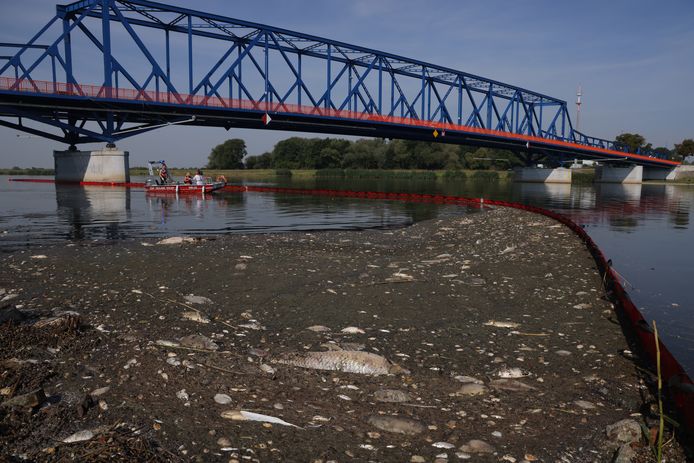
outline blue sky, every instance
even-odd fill
[[[468,2],[460,1],[431,2],[403,0],[310,1],[306,0],[249,2],[212,0],[171,0],[170,3],[285,28],[390,52],[458,69],[540,92],[569,101],[573,118],[576,87],[579,83],[583,89],[581,130],[591,135],[608,138],[625,131],[642,133],[653,145],[671,147],[685,138],[694,138],[694,4],[691,0],[562,2],[541,0]],[[186,166],[204,165],[211,147],[233,137],[245,138],[250,154],[258,154],[271,149],[276,141],[296,134],[271,131],[236,130],[227,132],[222,129],[171,127],[123,140],[118,146],[131,152],[131,165],[141,165],[149,158],[166,158],[171,164]],[[18,2],[0,0],[0,41],[25,41],[53,16],[55,2],[44,0],[25,0]],[[52,166],[52,149],[64,149],[60,144],[38,138],[18,137],[16,131],[0,128],[1,166]]]

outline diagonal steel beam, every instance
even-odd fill
[[[296,78],[296,81],[304,90],[315,107],[319,105],[315,100],[310,91],[304,83],[299,72],[297,70],[293,65],[284,51],[280,48],[276,38],[274,34],[272,34],[273,41],[277,44],[281,55],[284,58],[285,62],[292,72]],[[285,97],[285,99],[289,94],[289,92]]]
[[[40,56],[22,75],[17,81],[17,82],[13,88],[14,88],[33,71],[50,52],[50,48],[54,47],[62,41],[76,26],[79,23],[85,18],[86,14],[94,8],[94,5],[91,5],[87,10],[83,12],[77,20],[70,26],[53,42],[51,46],[43,52]]]
[[[342,110],[348,103],[350,99],[354,94],[356,89],[363,84],[364,80],[373,68],[375,64],[378,60],[378,57],[375,57],[363,75],[359,76],[358,80],[356,84],[350,91],[340,107],[339,106],[338,110]],[[369,94],[370,99],[372,100]]]
[[[178,92],[175,87],[166,74],[161,68],[155,58],[151,54],[140,38],[118,8],[113,8],[114,11],[129,34],[139,47],[141,51],[152,65],[153,69],[166,85],[169,90],[177,96]],[[180,97],[177,97],[181,103]]]

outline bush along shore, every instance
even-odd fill
[[[4,168],[0,169],[0,175],[16,175],[39,176],[54,175],[55,173],[54,169],[33,167],[29,168],[24,168],[15,167],[11,168]]]
[[[296,169],[280,168],[278,169],[204,169],[205,175],[215,178],[220,175],[224,175],[229,180],[260,180],[287,177],[308,179],[312,178],[361,179],[388,179],[430,181],[471,179],[478,180],[511,180],[513,176],[513,171],[497,170],[466,170],[462,169],[452,170],[366,169]],[[193,169],[180,169],[174,168],[169,170],[174,177],[182,177]],[[147,169],[140,167],[130,168],[130,175],[135,176],[147,175]]]
[[[295,461],[351,461],[442,462],[469,459],[492,462],[577,461],[651,461],[658,420],[653,375],[638,362],[638,353],[626,340],[590,254],[570,231],[549,219],[521,211],[502,208],[416,224],[405,229],[245,235],[202,238],[177,237],[116,242],[78,242],[7,252],[0,273],[0,363],[0,459],[41,461]],[[684,461],[686,457],[669,424],[664,435],[666,461]]]

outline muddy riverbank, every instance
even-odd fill
[[[85,242],[7,252],[0,272],[1,314],[10,321],[0,328],[1,377],[0,452],[6,459],[48,461],[148,458],[155,461],[458,461],[610,461],[618,450],[643,462],[650,451],[638,430],[653,426],[652,400],[647,383],[651,378],[638,369],[589,252],[569,230],[549,219],[516,210],[497,209],[464,217],[418,223],[407,229],[235,236],[159,244],[155,241]],[[628,423],[621,443],[605,429],[628,418],[636,424],[631,446]],[[342,371],[350,361],[358,366],[386,365],[378,375]],[[670,461],[685,461],[680,449],[669,443]],[[34,392],[33,400],[18,406],[5,403]],[[346,360],[335,361],[336,355],[310,354],[306,352],[342,352]]]

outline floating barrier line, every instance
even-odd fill
[[[609,264],[602,251],[584,229],[566,216],[543,208],[505,201],[480,198],[472,198],[451,195],[320,189],[308,189],[243,185],[226,185],[222,191],[241,193],[253,192],[339,197],[447,204],[457,204],[482,208],[493,206],[514,208],[546,216],[559,222],[571,229],[585,244],[595,259],[603,279],[606,290],[610,290],[620,309],[630,323],[633,333],[640,342],[642,349],[652,363],[656,364],[656,339],[647,322],[630,298],[620,281],[619,274]],[[670,393],[675,405],[683,417],[685,426],[690,432],[694,432],[694,384],[683,368],[660,339],[659,341],[662,375],[669,387]],[[98,186],[143,187],[144,183],[72,182],[56,182]],[[16,181],[46,183],[57,183],[49,179],[21,179],[11,178],[10,181]]]
[[[57,181],[53,179],[20,178],[11,178],[7,181],[14,182],[45,183],[59,184],[64,185],[95,186],[123,187],[130,188],[143,188],[146,184],[142,182],[101,182],[67,181]]]

